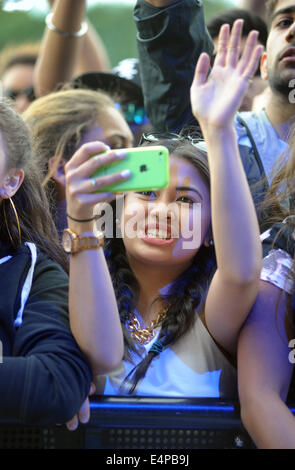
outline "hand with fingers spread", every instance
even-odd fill
[[[67,212],[70,216],[69,223],[70,228],[79,233],[80,228],[82,227],[83,231],[92,229],[92,225],[91,220],[87,226],[85,222],[78,223],[78,221],[90,220],[93,216],[93,207],[100,202],[108,202],[115,198],[115,194],[108,192],[104,192],[96,193],[97,189],[101,189],[117,182],[126,180],[130,175],[126,169],[124,172],[117,172],[112,175],[93,178],[92,175],[100,168],[104,165],[108,164],[125,157],[125,154],[120,151],[111,151],[108,146],[101,142],[92,142],[83,145],[74,155],[65,167],[67,208]],[[77,222],[72,220],[77,218]],[[83,226],[79,225],[83,223]]]
[[[257,44],[258,32],[253,30],[248,36],[245,48],[241,58],[239,58],[240,49],[239,46],[243,24],[243,20],[237,20],[234,25],[231,33],[227,24],[223,25],[220,31],[216,58],[211,72],[209,76],[210,60],[208,54],[202,54],[199,59],[196,67],[195,74],[191,89],[191,101],[193,113],[196,118],[199,122],[202,128],[210,125],[220,129],[232,125],[235,113],[239,108],[248,85],[256,70],[263,47]]]

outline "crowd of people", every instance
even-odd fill
[[[137,0],[134,10],[138,47],[138,59],[127,59],[111,70],[104,45],[86,17],[86,1],[53,0],[41,43],[14,51],[11,47],[4,51],[1,72],[4,96],[0,103],[0,263],[1,277],[0,338],[3,356],[0,366],[1,417],[32,424],[66,423],[70,430],[89,419],[89,394],[164,397],[210,397],[239,400],[243,424],[258,448],[295,448],[295,420],[286,403],[292,392],[293,362],[290,347],[294,338],[295,285],[294,248],[295,218],[293,188],[295,173],[295,153],[294,100],[290,99],[295,74],[295,0],[266,0],[266,19],[242,9],[228,10],[205,23],[203,5],[196,0]],[[170,178],[167,187],[118,193],[110,192],[113,185],[133,178],[130,168],[110,175],[95,173],[103,167],[125,159],[128,148],[162,145],[168,149]],[[108,210],[113,230],[111,236],[101,222]],[[136,236],[130,236],[130,227],[136,225]]]

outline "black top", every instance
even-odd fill
[[[23,245],[13,254],[0,247],[0,299],[0,354],[0,393],[0,415],[3,420],[18,421],[33,424],[50,424],[63,423],[74,416],[87,396],[92,375],[89,364],[80,351],[69,330],[68,319],[68,278],[63,269],[42,253],[38,253],[29,295],[24,307],[20,326],[15,326],[15,320],[21,304],[21,297],[24,293],[23,287],[31,266],[32,257],[30,249]],[[13,255],[10,259],[3,261],[8,255]]]

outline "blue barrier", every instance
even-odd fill
[[[74,432],[68,431],[65,426],[40,427],[0,421],[0,449],[145,449],[175,450],[180,449],[254,449],[254,445],[241,423],[238,403],[213,399],[200,399],[180,398],[172,399],[153,397],[136,397],[132,398],[118,397],[101,397],[95,396],[91,401],[91,419],[86,425],[82,425]],[[295,406],[290,406],[291,412],[295,410]]]

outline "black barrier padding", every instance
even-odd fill
[[[42,427],[0,422],[0,449],[162,449],[254,449],[254,445],[241,423],[238,403],[228,402],[212,399],[182,399],[148,398],[139,397],[133,398],[94,397],[91,401],[91,417],[88,425],[80,425],[76,431],[68,431],[65,426]]]

